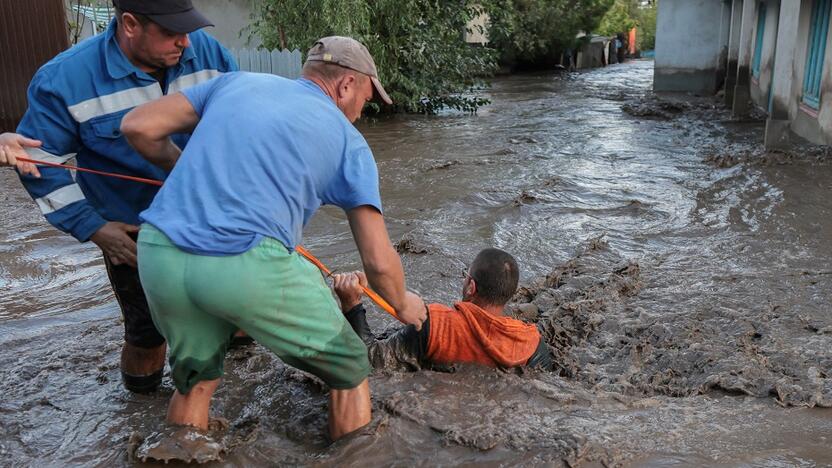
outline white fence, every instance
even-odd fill
[[[232,49],[231,52],[238,64],[240,70],[245,71],[264,73],[268,73],[281,76],[292,79],[300,77],[301,73],[301,52],[296,49],[292,51],[285,49],[281,51],[278,50],[270,51],[262,49],[255,50],[247,49]]]

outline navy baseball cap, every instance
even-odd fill
[[[214,26],[214,24],[193,7],[191,0],[113,0],[114,5],[125,12],[141,14],[160,26],[174,33],[189,33],[207,26]]]

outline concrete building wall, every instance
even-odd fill
[[[767,121],[765,139],[766,146],[773,148],[784,146],[788,144],[790,134],[795,134],[816,144],[832,144],[832,75],[830,68],[832,61],[832,34],[827,34],[819,109],[814,109],[802,103],[803,83],[806,70],[806,66],[813,0],[780,0],[777,46],[772,73],[772,87],[773,91],[771,112]],[[754,100],[756,105],[763,105],[761,98],[765,84],[761,79],[759,94]]]
[[[659,3],[656,38],[654,84],[655,91],[687,91],[707,93],[715,93],[721,84],[719,79],[720,59],[724,45],[723,40],[727,42],[729,35],[721,34],[723,10],[723,0],[664,0]]]
[[[730,0],[731,16],[726,59],[721,45],[701,39],[709,33],[706,17],[712,14],[710,24],[725,24],[725,16],[717,16],[717,1],[695,0],[663,0],[660,4],[657,31],[655,90],[693,90],[709,82],[710,73],[702,73],[706,68],[709,54],[722,55],[719,60],[727,62],[726,102],[738,116],[747,115],[749,103],[769,111],[763,140],[767,148],[787,147],[791,135],[795,134],[817,144],[832,145],[832,27],[827,34],[818,108],[813,108],[803,103],[803,86],[809,47],[808,43],[812,20],[811,16],[815,0]],[[766,7],[765,33],[762,40],[759,76],[751,77],[756,45],[759,6],[762,1]],[[719,42],[726,36],[722,30]]]
[[[776,57],[776,45],[778,34],[778,27],[780,11],[780,0],[768,0],[764,2],[766,6],[766,19],[764,29],[763,43],[761,53],[759,76],[755,77],[752,74],[750,91],[752,103],[767,112],[769,107],[769,95],[773,77],[774,65],[774,61]],[[757,26],[756,21],[752,35],[755,39],[754,48],[756,49]],[[751,58],[753,63],[754,57]]]
[[[832,65],[832,34],[828,34],[824,61],[823,74],[821,85],[821,97],[819,109],[815,110],[802,103],[803,83],[808,49],[806,45],[810,29],[811,11],[811,0],[804,0],[801,10],[799,35],[795,52],[795,71],[796,79],[793,88],[793,101],[790,114],[792,131],[814,143],[832,145],[832,74],[829,69]]]
[[[727,73],[724,84],[726,105],[732,106],[734,98],[734,91],[736,84],[738,65],[739,45],[742,20],[742,16],[743,0],[732,0],[728,53],[727,64]]]
[[[767,148],[787,147],[790,139],[791,113],[790,107],[795,102],[796,90],[793,83],[796,81],[794,52],[798,43],[801,4],[801,0],[780,0],[779,18],[776,50],[778,54],[775,58],[773,70],[773,79],[769,112],[764,139]]]
[[[781,0],[778,48],[773,72],[774,92],[771,114],[767,122],[765,140],[766,146],[774,148],[784,146],[788,144],[790,134],[794,134],[816,144],[832,145],[832,74],[829,69],[832,64],[832,34],[827,34],[821,90],[820,106],[817,110],[802,103],[803,87],[808,51],[808,43],[811,26],[812,0]],[[777,86],[785,82],[787,86]]]
[[[750,93],[751,69],[754,41],[754,32],[757,19],[757,10],[758,4],[757,0],[745,0],[743,4],[739,48],[736,84],[734,88],[734,100],[731,107],[735,116],[744,117],[748,115],[750,108],[751,98]]]
[[[807,46],[808,42],[811,17],[811,0],[807,1],[801,1],[798,24],[798,31],[793,52],[793,76],[794,78],[788,98],[789,120],[794,121],[800,119],[803,113],[800,111],[802,94],[803,82],[808,50]]]
[[[720,45],[720,52],[718,60],[717,77],[717,85],[721,86],[724,84],[728,68],[728,59],[731,28],[732,12],[732,0],[722,0],[722,8],[719,43]]]

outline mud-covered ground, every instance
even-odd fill
[[[557,373],[509,372],[463,367],[454,373],[377,370],[371,378],[375,419],[369,428],[331,446],[325,439],[326,390],[317,380],[285,366],[259,346],[230,353],[213,414],[225,420],[215,435],[226,452],[220,465],[486,465],[765,466],[827,466],[832,464],[832,252],[832,163],[826,150],[802,144],[787,152],[767,153],[760,148],[763,126],[760,120],[736,121],[712,98],[651,95],[652,62],[634,62],[578,74],[513,76],[496,80],[490,94],[494,103],[475,116],[403,117],[360,125],[378,159],[388,225],[404,261],[410,286],[432,301],[450,302],[459,296],[461,270],[481,248],[494,245],[514,253],[521,264],[522,286],[511,309],[519,318],[540,324],[560,366]],[[97,250],[51,231],[8,171],[0,171],[0,424],[0,465],[128,465],[137,463],[130,452],[162,429],[170,382],[157,395],[137,396],[122,391],[119,380],[120,323]],[[307,227],[305,245],[337,270],[355,269],[359,263],[343,215],[327,208]],[[381,313],[371,313],[370,323],[378,334],[397,325]]]

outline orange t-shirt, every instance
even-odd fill
[[[540,341],[540,336],[536,327],[513,318],[492,315],[471,302],[456,302],[453,309],[441,304],[429,304],[429,330],[427,358],[433,362],[442,364],[461,363],[475,363],[492,367],[513,367],[525,365],[531,356],[535,353]]]

